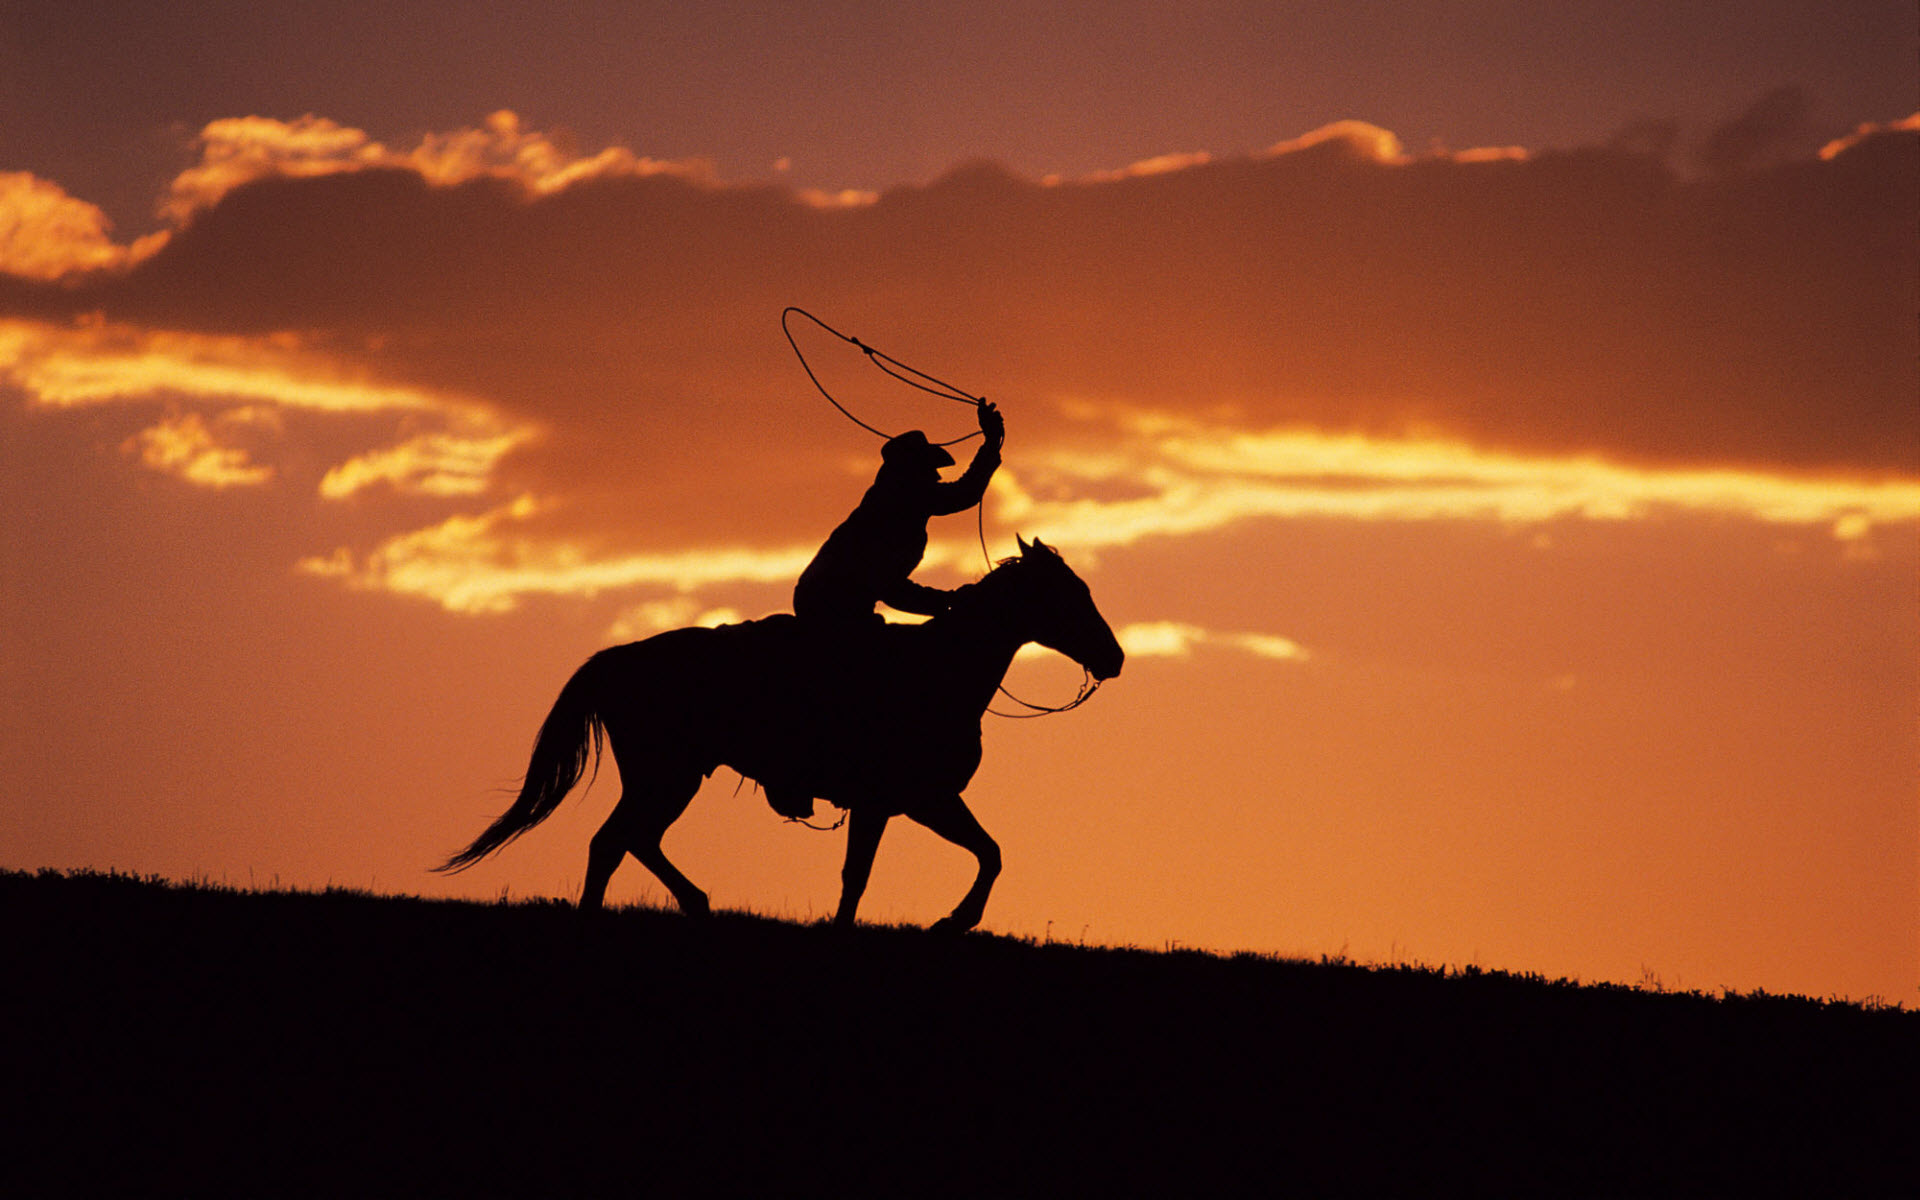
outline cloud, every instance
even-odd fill
[[[1157,155],[1116,170],[1094,172],[1071,181],[1078,184],[1110,183],[1126,179],[1158,175],[1205,165],[1214,159],[1208,152],[1186,152]],[[1041,181],[1048,186],[1059,186],[1067,181],[1064,176],[1050,175]]]
[[[45,409],[162,408],[167,415],[123,444],[142,465],[212,488],[264,483],[275,476],[273,465],[253,460],[284,448],[287,412],[355,419],[387,416],[392,433],[428,425],[442,426],[350,456],[327,470],[317,489],[322,497],[339,500],[380,483],[404,493],[463,497],[488,491],[493,470],[508,451],[537,438],[535,426],[510,423],[497,409],[470,398],[385,382],[292,334],[254,338],[154,330],[91,321],[68,327],[0,318],[0,381],[20,391],[29,405]],[[230,443],[242,432],[255,444],[250,450]]]
[[[1342,120],[1294,138],[1281,141],[1268,148],[1263,157],[1275,158],[1324,147],[1339,151],[1342,155],[1379,164],[1393,164],[1406,161],[1406,155],[1399,138],[1390,131],[1367,122],[1356,120]]]
[[[977,163],[932,183],[844,201],[719,182],[697,164],[658,163],[617,148],[586,155],[506,114],[396,151],[329,120],[238,118],[206,127],[200,163],[176,182],[166,244],[116,262],[96,212],[33,183],[19,192],[63,217],[29,240],[51,256],[0,291],[0,377],[40,411],[118,406],[142,413],[129,455],[204,486],[310,486],[316,499],[382,513],[349,544],[306,548],[303,571],[468,612],[505,612],[530,597],[760,586],[790,580],[871,476],[875,446],[814,396],[777,329],[781,308],[798,302],[899,356],[1002,402],[1012,426],[1008,461],[989,499],[988,517],[1084,550],[1208,534],[1251,520],[1624,520],[1679,511],[1844,529],[1862,547],[1876,526],[1915,520],[1920,378],[1911,314],[1920,304],[1920,122],[1860,128],[1816,156],[1699,180],[1679,177],[1658,156],[1622,146],[1551,154],[1499,148],[1411,156],[1386,129],[1345,121],[1241,158],[1171,154],[1079,180],[1032,181]],[[808,356],[853,409],[954,437],[971,418],[876,375],[855,350],[827,343]],[[928,568],[965,569],[970,530],[939,527]],[[242,409],[301,415],[301,428],[243,430],[229,415]],[[73,276],[89,254],[113,269]]]
[[[272,477],[273,468],[252,463],[244,449],[223,443],[217,433],[199,413],[187,413],[170,417],[123,442],[123,450],[138,457],[144,465],[206,487],[221,488],[262,484]]]
[[[1809,100],[1799,87],[1787,86],[1769,91],[1739,115],[1711,131],[1696,151],[1695,160],[1702,168],[1715,173],[1729,173],[1745,170],[1757,162],[1787,149],[1792,138],[1804,129],[1810,108]]]
[[[352,587],[427,599],[456,614],[509,613],[529,596],[587,596],[646,587],[690,594],[704,588],[740,583],[781,584],[794,580],[812,557],[813,547],[801,544],[768,551],[745,545],[718,545],[681,553],[634,553],[602,549],[542,524],[552,508],[529,494],[479,514],[459,514],[435,525],[392,537],[369,553],[357,557],[348,547],[303,559],[297,566],[304,574],[337,579]]]
[[[1041,448],[998,473],[986,503],[996,529],[1044,530],[1049,539],[1078,553],[1223,532],[1250,520],[1329,519],[1364,521],[1493,520],[1516,526],[1570,518],[1624,522],[1657,515],[1729,516],[1796,527],[1828,528],[1842,541],[1868,548],[1874,529],[1920,521],[1920,481],[1793,479],[1752,472],[1626,468],[1595,459],[1533,458],[1484,452],[1460,443],[1379,440],[1301,432],[1257,435],[1143,416],[1129,421],[1152,435],[1094,450]],[[682,597],[745,585],[786,587],[810,559],[817,537],[785,521],[774,497],[726,514],[704,541],[680,550],[637,549],[633,527],[528,494],[496,508],[391,536],[363,553],[346,546],[303,560],[301,570],[361,588],[423,598],[457,613],[507,613],[532,596],[588,595],[665,588]],[[1274,659],[1305,656],[1293,643],[1246,634],[1196,636],[1170,624],[1136,629],[1144,653],[1183,653],[1193,645],[1227,646]],[[922,570],[976,571],[981,561],[974,532],[937,529]],[[489,477],[478,462],[437,495],[462,496],[484,492]],[[629,631],[645,627],[644,613],[622,626]],[[708,605],[688,599],[674,612]]]
[[[230,190],[258,178],[273,176],[298,178],[351,170],[380,163],[388,153],[362,131],[309,115],[291,123],[257,116],[218,119],[204,127],[199,137],[200,161],[174,179],[160,211],[177,224],[184,224],[197,212],[215,206]]]
[[[1045,186],[981,166],[855,205],[824,208],[782,188],[727,188],[691,170],[616,153],[573,157],[506,117],[396,153],[321,121],[213,132],[206,162],[179,186],[193,221],[123,278],[106,278],[57,303],[149,325],[230,331],[305,329],[395,337],[391,356],[440,373],[454,356],[511,354],[598,393],[657,394],[786,375],[765,335],[772,314],[796,301],[881,329],[939,362],[985,362],[1021,392],[1233,404],[1249,423],[1388,433],[1426,427],[1502,447],[1665,461],[1904,470],[1920,437],[1912,403],[1919,135],[1882,128],[1825,157],[1709,181],[1680,179],[1656,158],[1619,149],[1408,156],[1389,132],[1350,121],[1239,159],[1188,156],[1105,179]],[[503,364],[472,359],[464,369],[496,375]],[[587,378],[582,346],[607,369]]]
[[[454,403],[418,388],[381,383],[351,365],[350,356],[338,356],[307,346],[294,334],[260,338],[151,329],[93,321],[67,326],[0,318],[0,374],[23,391],[33,405],[49,408],[74,408],[185,397],[221,402],[267,402],[291,408],[343,414],[431,411]]]
[[[991,499],[1000,524],[1042,529],[1064,545],[1092,548],[1132,545],[1149,538],[1194,536],[1255,519],[1492,520],[1508,524],[1536,524],[1567,518],[1618,522],[1665,514],[1734,517],[1786,525],[1844,527],[1864,535],[1874,527],[1920,521],[1920,480],[1795,477],[1757,471],[1634,467],[1591,456],[1520,455],[1440,439],[1385,439],[1302,430],[1255,431],[1195,423],[1173,414],[1129,413],[1120,420],[1122,436],[1091,450],[1061,448],[1029,456],[1030,461],[1002,470]]]
[[[53,280],[73,272],[93,270],[120,262],[126,251],[111,241],[105,216],[99,208],[70,197],[56,185],[24,172],[0,172],[0,271],[30,279]]]
[[[589,178],[665,174],[705,177],[705,164],[647,159],[615,146],[587,157],[578,156],[548,134],[524,129],[517,114],[503,109],[490,114],[480,126],[443,134],[429,133],[412,150],[394,151],[362,131],[310,114],[291,122],[257,116],[220,119],[206,125],[199,136],[200,162],[174,179],[161,212],[178,226],[216,205],[233,189],[262,178],[307,178],[380,168],[410,170],[434,186],[449,186],[484,177],[509,180],[538,195],[551,194]]]
[[[1171,621],[1130,623],[1115,632],[1128,656],[1187,658],[1197,646],[1210,646],[1223,648],[1274,661],[1302,662],[1311,657],[1305,649],[1290,639],[1266,633],[1220,633],[1187,623]]]
[[[533,435],[523,428],[475,438],[442,432],[422,435],[354,457],[329,469],[319,484],[320,495],[329,499],[343,499],[375,485],[386,484],[401,492],[446,497],[479,495],[489,490],[494,469],[504,455]]]
[[[630,607],[622,612],[609,630],[609,639],[620,642],[638,640],[668,630],[692,626],[707,627],[738,623],[745,619],[738,610],[726,607],[709,608],[688,595],[676,595],[668,598]]]
[[[1849,134],[1831,141],[1821,148],[1818,156],[1824,161],[1829,161],[1849,152],[1866,141],[1888,134],[1903,132],[1920,133],[1920,111],[1899,121],[1888,123],[1861,123]]]
[[[113,241],[110,222],[99,207],[68,195],[59,185],[26,172],[0,172],[0,274],[48,283],[126,265],[155,250],[165,236],[144,238],[128,246]]]
[[[711,170],[704,162],[656,160],[614,146],[582,157],[548,134],[524,129],[516,113],[500,109],[476,127],[427,135],[412,149],[393,150],[361,130],[310,114],[289,122],[261,116],[224,118],[207,123],[196,140],[200,159],[171,180],[158,211],[168,226],[125,244],[114,241],[109,220],[98,206],[68,195],[57,183],[23,172],[0,172],[0,274],[46,283],[95,272],[123,269],[156,253],[181,228],[215,207],[233,190],[262,179],[309,179],[373,169],[405,170],[438,187],[484,178],[507,182],[534,195],[553,194],[586,179],[667,175],[705,179]],[[871,200],[872,193],[845,192],[808,194],[825,208]]]

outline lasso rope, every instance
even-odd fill
[[[985,405],[985,396],[977,396],[900,361],[833,327],[807,310],[789,305],[781,313],[782,330],[801,365],[820,394],[849,420],[876,436],[886,440],[893,437],[859,418],[830,393],[812,369],[793,334],[788,318],[797,313],[834,337],[859,349],[876,368],[911,387],[941,398],[979,408]],[[1083,680],[1074,699],[1059,707],[1034,704],[1017,697],[1001,683],[998,692],[1028,711],[1008,714],[989,707],[986,712],[1006,719],[1027,719],[1071,711],[1087,701],[1098,688],[1100,682],[1083,665]],[[984,504],[976,505],[976,532],[985,565],[990,572],[994,565],[984,537]],[[982,435],[978,430],[960,437],[932,444],[944,447],[954,445]],[[810,828],[838,829],[840,823],[824,828],[800,820]]]
[[[796,306],[788,306],[781,314],[782,329],[797,358],[816,388],[843,416],[879,438],[889,439],[893,436],[869,424],[842,405],[821,382],[808,363],[788,323],[788,318],[795,314],[804,317],[829,334],[859,349],[875,367],[892,377],[917,389],[950,401],[973,405],[976,409],[985,404],[985,397],[973,395],[866,345],[856,337],[842,333],[811,313]],[[950,446],[982,435],[977,430],[957,438],[933,444],[941,446]]]

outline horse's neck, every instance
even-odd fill
[[[1002,586],[969,596],[940,620],[944,637],[955,656],[956,672],[968,704],[985,711],[1011,666],[1011,662],[1026,641],[1018,631],[1015,597]],[[992,586],[984,579],[973,588],[988,588]]]

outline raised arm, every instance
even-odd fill
[[[948,515],[966,510],[980,502],[993,474],[1001,463],[1001,448],[1005,437],[1004,421],[994,404],[982,403],[979,407],[979,418],[983,441],[963,474],[955,480],[937,485],[931,515]]]

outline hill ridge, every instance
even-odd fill
[[[584,917],[559,902],[488,903],[327,892],[257,892],[47,872],[0,874],[0,929],[12,969],[0,990],[8,1089],[30,1100],[0,1169],[0,1190],[314,1194],[592,1193],[613,1192],[950,1195],[1239,1190],[1266,1171],[1301,1192],[1379,1193],[1464,1185],[1479,1191],[1584,1194],[1888,1190],[1916,1176],[1910,1133],[1920,1013],[1796,997],[1661,992],[1486,971],[1302,962],[1258,956],[1100,947],[867,926],[850,933],[734,913],[702,922],[643,908]]]

